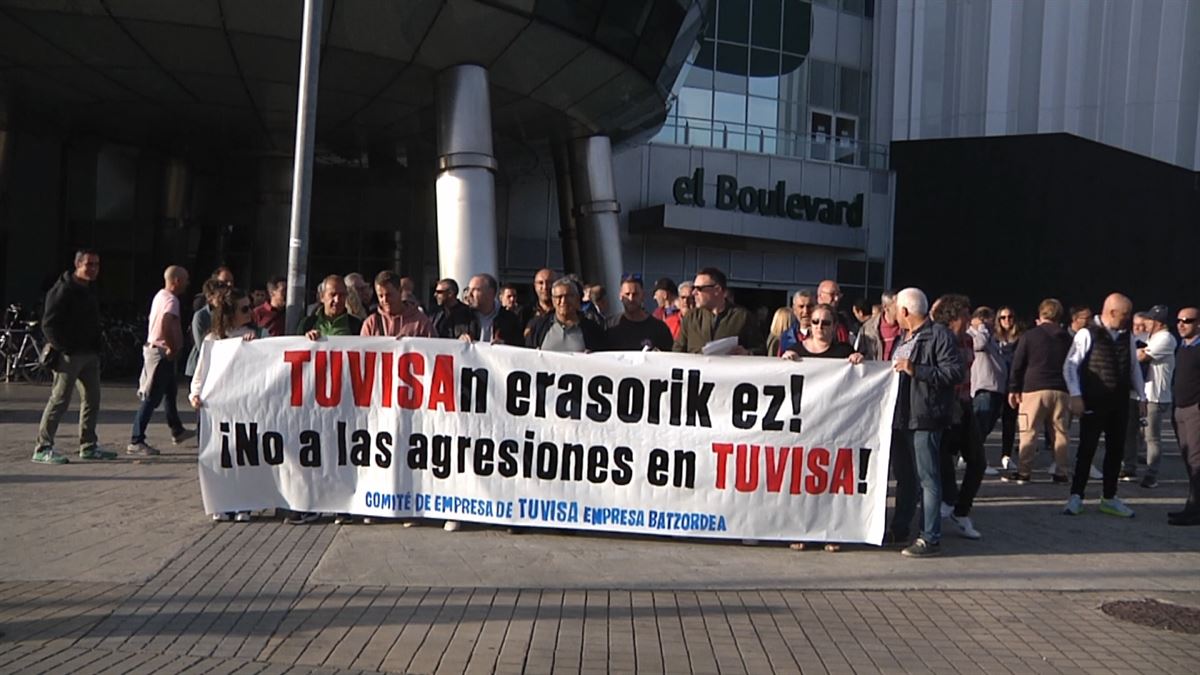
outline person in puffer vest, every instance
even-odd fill
[[[1115,292],[1106,298],[1101,314],[1090,324],[1076,334],[1064,365],[1063,373],[1071,398],[1072,413],[1080,420],[1080,434],[1071,494],[1064,511],[1068,515],[1077,515],[1082,512],[1084,495],[1090,467],[1102,432],[1105,436],[1106,450],[1103,466],[1103,487],[1100,512],[1119,517],[1132,517],[1135,513],[1116,497],[1117,488],[1128,421],[1128,402],[1132,394],[1139,399],[1140,413],[1144,418],[1146,410],[1143,376],[1137,361],[1133,335],[1128,326],[1132,311],[1132,303],[1128,297]]]

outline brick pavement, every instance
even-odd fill
[[[46,390],[0,385],[0,511],[7,515],[0,528],[0,672],[173,672],[216,673],[353,672],[474,673],[497,672],[814,672],[1193,673],[1200,662],[1200,638],[1116,622],[1097,608],[1107,600],[1151,597],[1200,607],[1200,530],[1165,527],[1162,514],[1181,495],[1176,453],[1168,455],[1165,486],[1156,492],[1121,486],[1140,515],[1134,521],[1057,515],[1061,495],[1049,484],[1019,487],[988,480],[976,511],[984,542],[947,541],[952,556],[930,561],[907,561],[893,551],[791,552],[782,547],[546,534],[511,537],[482,527],[449,534],[432,527],[290,527],[275,521],[211,524],[200,514],[192,448],[171,448],[163,458],[49,467],[28,463],[29,443]],[[107,387],[101,439],[115,444],[126,435],[132,408],[129,389]],[[150,439],[162,443],[166,430],[158,422]]]

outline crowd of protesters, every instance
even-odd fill
[[[653,351],[760,356],[785,359],[832,358],[850,362],[887,361],[898,374],[899,388],[893,420],[892,469],[896,482],[895,508],[885,539],[912,558],[939,554],[943,521],[968,540],[983,537],[969,516],[984,476],[995,475],[1016,484],[1030,483],[1039,436],[1054,453],[1049,480],[1069,486],[1064,514],[1082,513],[1088,480],[1101,480],[1100,513],[1127,518],[1135,514],[1117,495],[1119,481],[1136,481],[1139,452],[1144,447],[1146,468],[1138,484],[1145,490],[1158,486],[1164,423],[1174,423],[1187,472],[1190,493],[1183,509],[1169,515],[1170,525],[1200,525],[1200,348],[1199,310],[1189,306],[1172,315],[1162,304],[1135,314],[1130,299],[1116,292],[1104,299],[1100,313],[1047,298],[1038,305],[1035,325],[1025,330],[1012,307],[973,306],[966,296],[948,293],[932,301],[917,287],[883,293],[877,305],[858,299],[844,312],[840,286],[830,279],[794,293],[763,327],[754,313],[735,303],[725,275],[716,268],[702,268],[691,281],[658,280],[651,292],[654,310],[647,312],[646,292],[638,275],[622,279],[615,312],[604,287],[544,268],[533,276],[533,301],[521,306],[517,289],[483,272],[470,278],[464,290],[454,278],[436,281],[433,307],[423,308],[412,280],[385,269],[369,283],[361,274],[329,275],[317,287],[317,300],[291,330],[285,324],[285,282],[277,277],[250,294],[236,286],[232,271],[221,266],[203,284],[193,303],[190,353],[184,358],[190,402],[197,409],[207,368],[205,342],[299,334],[312,340],[343,335],[456,339],[564,352]],[[32,461],[60,465],[69,459],[54,447],[55,432],[75,384],[81,393],[80,458],[113,460],[117,453],[101,449],[94,434],[100,395],[98,365],[99,311],[93,287],[101,269],[98,253],[84,249],[47,295],[43,324],[56,377],[40,426]],[[193,436],[176,411],[177,363],[186,349],[180,300],[189,286],[188,271],[173,265],[164,271],[164,284],[152,300],[138,392],[140,401],[125,454],[140,456],[160,454],[146,442],[146,427],[161,404],[175,444]],[[988,466],[983,444],[998,424],[1001,438],[998,466]],[[298,525],[320,519],[317,513],[292,513],[287,520]],[[1073,418],[1080,423],[1073,462],[1068,435]],[[1107,448],[1100,469],[1092,465],[1102,434]],[[214,515],[217,520],[250,520],[246,512]],[[910,535],[919,504],[922,514],[917,538]]]

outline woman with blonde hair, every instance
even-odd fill
[[[775,312],[770,325],[769,335],[767,340],[766,355],[773,357],[777,357],[782,354],[781,341],[782,335],[789,328],[792,318],[792,313],[790,307],[780,307]]]

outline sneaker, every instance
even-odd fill
[[[1006,474],[1001,476],[1002,481],[1009,482],[1014,482],[1018,484],[1026,484],[1032,481],[1030,475],[1014,472],[1010,474]]]
[[[1013,460],[1011,456],[1006,456],[1001,457],[1001,469],[1005,471],[1011,471],[1015,472],[1017,469],[1017,462]]]
[[[1120,481],[1127,482],[1132,482],[1137,480],[1137,476],[1136,471],[1123,469],[1119,472],[1118,478]]]
[[[1099,480],[1103,479],[1103,473],[1098,469],[1094,466],[1089,466],[1089,478],[1093,480]]]
[[[69,463],[69,459],[52,446],[34,451],[31,461],[37,463],[61,465]]]
[[[363,517],[361,520],[361,524],[365,525],[369,525],[373,523],[374,519],[371,517]]]
[[[333,524],[338,525],[348,524],[351,522],[351,518],[350,514],[343,513],[339,513],[335,515],[333,520]]]
[[[1069,498],[1067,503],[1063,511],[1064,515],[1072,515],[1072,516],[1081,514],[1083,510],[1083,501],[1081,495],[1072,494]]]
[[[251,518],[250,512],[245,511],[241,511],[236,513],[234,520],[237,522],[250,522]]]
[[[1140,483],[1140,487],[1150,489],[1155,488],[1159,485],[1156,477],[1150,474],[1146,474]]]
[[[901,551],[901,554],[907,557],[921,558],[926,557],[932,557],[940,555],[940,543],[931,543],[922,538],[918,538],[914,543]]]
[[[966,466],[965,459],[961,456],[959,456],[956,463],[956,470],[965,470]]]
[[[116,452],[108,451],[96,447],[93,447],[80,451],[79,456],[81,459],[92,460],[111,460],[116,459],[118,455]]]
[[[950,515],[950,522],[957,527],[961,536],[968,539],[977,540],[982,538],[981,533],[974,527],[970,518],[966,516],[961,517]]]
[[[458,531],[460,527],[460,523],[457,521],[445,521],[443,529],[448,532],[454,532]]]
[[[130,443],[126,448],[126,454],[134,456],[155,456],[160,455],[160,451],[144,442],[138,443]]]
[[[995,476],[999,475],[1000,471],[997,467],[989,466],[985,467],[984,474],[986,476]]]
[[[229,513],[222,512],[220,513],[215,513],[211,515],[212,521],[217,522],[228,522],[232,519]]]
[[[1135,514],[1133,510],[1128,507],[1118,498],[1115,497],[1110,499],[1101,499],[1099,510],[1103,513],[1108,515],[1125,518],[1132,518]]]
[[[172,433],[172,440],[174,445],[179,445],[196,435],[196,430],[185,428],[176,433]]]
[[[953,513],[954,509],[953,505],[950,505],[943,502],[940,507],[940,512],[941,518],[945,519],[951,517]]]
[[[1052,475],[1052,482],[1057,483],[1064,484],[1068,482],[1068,477],[1064,474],[1056,473]]]
[[[292,525],[297,525],[313,523],[320,518],[320,514],[316,512],[293,512],[291,516],[284,520],[285,522]]]

